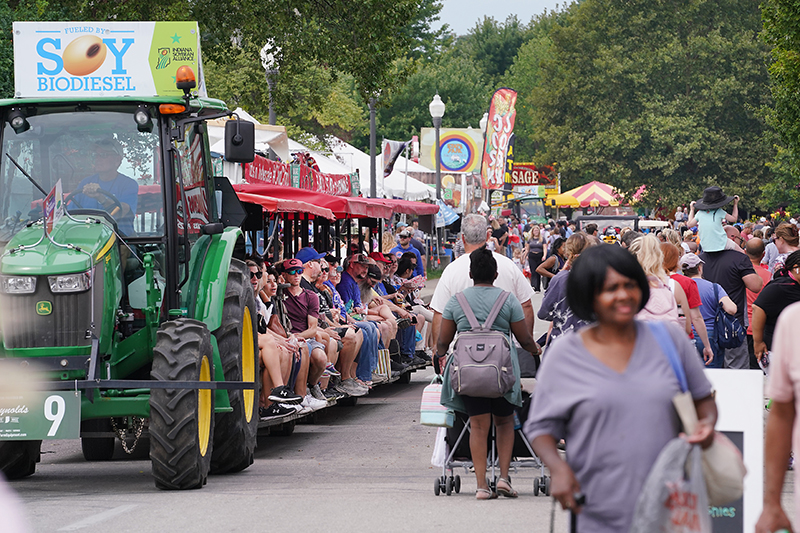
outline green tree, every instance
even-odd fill
[[[764,187],[765,199],[772,200],[772,206],[784,202],[794,205],[792,212],[800,212],[800,204],[797,187],[800,182],[800,65],[797,60],[800,55],[800,7],[795,3],[784,0],[768,0],[762,4],[764,29],[763,38],[771,49],[771,62],[769,68],[771,93],[773,98],[773,107],[768,110],[768,121],[775,129],[785,147],[779,151],[773,166],[776,177],[775,182]]]
[[[409,59],[399,62],[398,68],[412,71],[403,85],[381,96],[380,103],[376,113],[378,140],[382,137],[395,140],[408,140],[413,135],[418,135],[422,127],[432,127],[432,121],[429,110],[429,104],[435,94],[439,94],[446,106],[446,110],[441,127],[479,127],[479,122],[488,105],[492,90],[471,61],[462,56],[455,56],[451,53],[445,53],[432,63]],[[356,146],[364,148],[368,147],[368,137],[362,136],[355,139]]]
[[[758,200],[758,191],[751,184],[768,182],[772,174],[765,164],[775,152],[764,134],[765,127],[754,110],[768,104],[766,49],[757,37],[761,27],[758,5],[746,0],[675,0],[655,3],[639,0],[621,3],[610,0],[585,0],[570,11],[568,25],[555,25],[550,33],[553,43],[549,57],[541,62],[541,83],[532,93],[533,118],[539,129],[532,136],[545,150],[537,156],[541,163],[557,163],[568,188],[595,179],[607,182],[630,195],[642,185],[647,185],[646,204],[674,205],[699,197],[705,185],[721,185],[727,192],[740,194],[746,207]]]
[[[510,15],[503,24],[490,17],[485,17],[480,21],[464,36],[458,37],[455,46],[456,53],[464,56],[473,62],[489,84],[496,87],[513,63],[520,48],[531,36],[527,26],[519,21],[516,15]]]
[[[516,161],[530,161],[541,148],[540,143],[535,140],[534,136],[537,126],[531,94],[542,84],[541,63],[551,55],[552,40],[550,33],[555,25],[563,25],[567,23],[568,5],[561,11],[547,11],[531,20],[529,33],[530,39],[521,46],[513,63],[504,77],[502,84],[516,90],[518,94],[516,109],[517,113],[514,130],[516,135],[515,147]]]

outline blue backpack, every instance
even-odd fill
[[[717,306],[716,314],[714,322],[714,335],[718,343],[719,347],[728,349],[740,347],[746,338],[746,331],[738,320],[734,317],[726,313],[723,308],[719,303],[718,292],[718,285],[714,282],[714,295]]]

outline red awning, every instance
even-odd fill
[[[375,200],[388,205],[392,208],[394,212],[399,213],[415,215],[427,215],[436,214],[439,210],[439,206],[435,204],[431,204],[422,202],[396,199],[388,199],[382,198]]]
[[[241,192],[309,203],[315,206],[329,209],[335,217],[340,219],[349,217],[360,218],[391,218],[393,213],[392,207],[378,200],[372,199],[344,197],[335,196],[308,190],[265,184],[237,184],[232,186],[237,192]]]
[[[273,212],[294,213],[307,213],[316,217],[323,217],[332,220],[335,218],[332,211],[326,208],[317,206],[304,201],[291,200],[243,192],[239,191],[237,195],[241,201],[261,205],[265,211]]]

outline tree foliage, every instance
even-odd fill
[[[553,43],[547,56],[541,63],[541,83],[531,94],[532,117],[538,128],[531,137],[543,148],[537,159],[544,163],[556,163],[569,187],[598,178],[631,195],[642,185],[647,185],[646,204],[673,204],[699,197],[703,188],[711,184],[721,185],[729,194],[741,194],[746,205],[753,206],[753,183],[765,183],[771,176],[765,164],[773,156],[773,148],[764,135],[764,126],[754,110],[769,103],[764,45],[759,41],[760,21],[758,6],[748,0],[678,0],[654,2],[637,0],[622,3],[611,0],[585,0],[570,11],[568,24],[554,26],[550,34]]]
[[[784,0],[768,0],[762,4],[764,29],[763,37],[771,48],[771,62],[769,68],[773,106],[768,113],[768,120],[786,147],[780,151],[773,165],[776,175],[775,185],[764,188],[765,197],[777,200],[774,205],[782,202],[795,203],[792,212],[800,211],[800,200],[797,187],[800,179],[800,61],[800,8],[797,3]]]

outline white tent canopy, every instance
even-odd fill
[[[256,150],[265,152],[270,148],[284,161],[290,161],[291,158],[286,130],[284,126],[267,125],[261,124],[253,117],[241,108],[237,108],[234,112],[240,119],[255,124],[255,146]],[[224,155],[225,151],[224,142],[224,132],[225,124],[229,119],[219,119],[208,122],[208,128],[210,150]]]
[[[408,190],[405,189],[406,178],[405,174],[406,162],[405,157],[399,156],[393,171],[385,181],[382,176],[382,156],[378,155],[376,159],[377,183],[377,191],[378,196],[398,197],[410,200],[419,200],[435,198],[435,190],[414,178],[408,177]],[[362,196],[369,196],[370,190],[370,155],[340,139],[330,136],[327,141],[337,159],[350,166],[354,171],[358,170],[360,177]],[[408,165],[408,172],[430,172],[430,170],[409,160]]]

